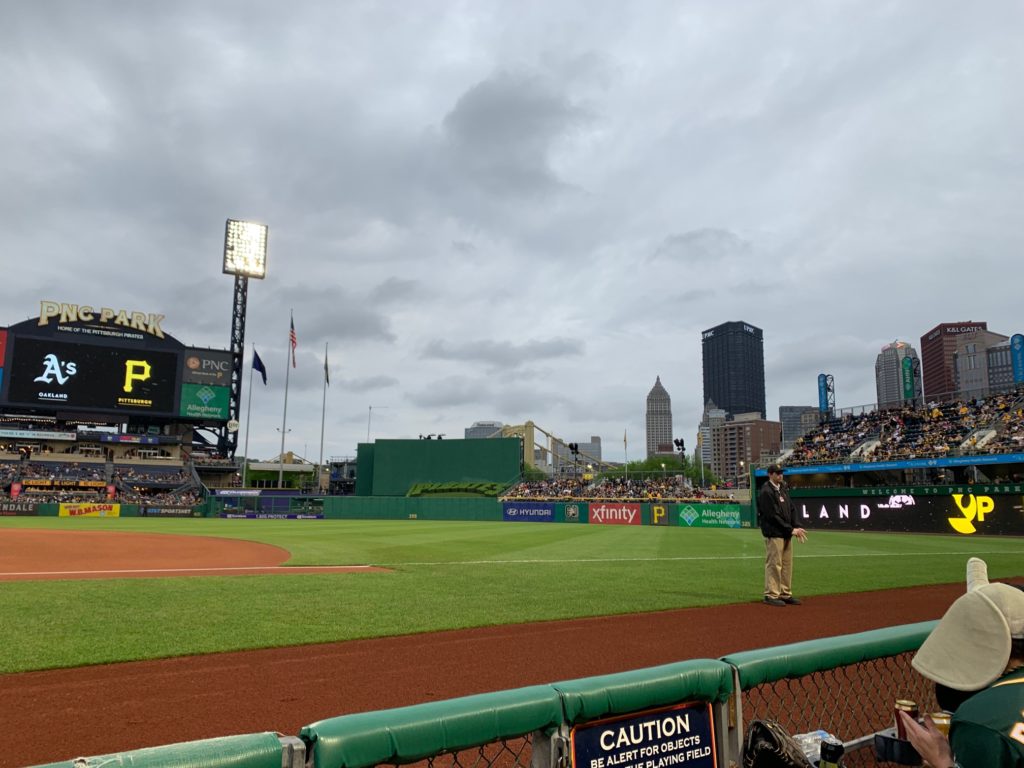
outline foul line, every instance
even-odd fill
[[[405,566],[458,566],[493,565],[582,564],[643,562],[682,562],[763,560],[763,553],[747,555],[715,556],[634,557],[628,558],[523,559],[448,561],[426,561],[324,566],[303,565],[287,566],[254,566],[170,568],[104,570],[47,571],[13,572],[0,571],[0,579],[8,577],[76,576],[149,574],[225,573],[251,571],[259,573],[277,572],[298,574],[318,572],[364,570],[384,568],[395,569]],[[1016,554],[1002,550],[970,552],[861,553],[797,554],[798,559],[926,557],[997,555]]]
[[[717,556],[636,557],[626,558],[533,559],[495,560],[441,561],[382,563],[380,567],[395,568],[403,566],[457,565],[482,565],[499,564],[506,565],[529,564],[572,564],[634,562],[658,562],[740,560],[754,560],[763,561],[764,557],[763,553],[749,555]],[[805,554],[795,555],[800,559],[861,558],[866,557],[916,557],[1000,555],[1008,555],[1017,553],[1000,550],[999,551],[953,552],[883,553],[867,553]]]
[[[231,572],[244,571],[256,571],[260,572],[275,571],[292,572],[296,573],[314,571],[370,569],[380,566],[362,565],[308,566],[246,566],[224,567],[169,568],[105,570],[47,571],[19,572],[8,572],[0,571],[0,577],[19,576],[92,575],[146,574],[199,573]]]

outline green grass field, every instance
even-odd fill
[[[3,530],[16,527],[155,532],[245,539],[279,545],[293,553],[289,565],[378,565],[392,569],[389,573],[0,582],[0,673],[214,652],[345,640],[490,625],[662,610],[760,600],[763,578],[763,544],[758,530],[702,529],[556,524],[402,521],[304,521],[0,518],[0,554],[5,546]],[[807,545],[797,545],[794,590],[801,596],[962,581],[966,559],[974,554],[986,558],[992,577],[1024,576],[1024,539],[812,531]]]

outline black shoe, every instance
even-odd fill
[[[788,605],[801,605],[801,601],[794,596],[790,595],[791,596],[785,596],[781,598],[782,602]]]
[[[765,604],[777,607],[784,607],[787,603],[782,599],[765,596],[763,600]]]

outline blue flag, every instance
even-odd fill
[[[252,364],[253,369],[261,374],[264,385],[267,385],[267,372],[264,364],[254,347],[254,354]]]

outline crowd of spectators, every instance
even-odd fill
[[[24,461],[0,462],[0,499],[14,499],[29,503],[95,503],[102,502],[127,503],[160,506],[193,506],[202,500],[202,488],[193,482],[191,472],[184,468],[161,468],[146,466],[117,466],[108,478],[104,464],[81,464],[77,462]],[[17,487],[17,492],[12,495],[12,485]]]
[[[202,501],[200,490],[192,488],[186,490],[158,492],[140,492],[133,490],[119,490],[115,500],[121,503],[128,503],[146,506],[173,506],[177,507],[186,506],[192,507]]]
[[[695,487],[683,476],[628,476],[623,475],[587,480],[580,480],[570,477],[518,482],[500,495],[504,499],[531,500],[631,501],[640,502],[663,501],[728,501],[728,493],[709,492]]]
[[[140,467],[134,466],[116,466],[113,473],[112,478],[115,484],[174,485],[181,485],[190,481],[190,475],[185,469],[173,468],[162,469],[145,466]]]
[[[104,474],[102,465],[89,464],[83,465],[76,462],[24,462],[19,466],[21,479],[77,480],[104,480]]]
[[[191,456],[191,460],[194,465],[215,468],[237,468],[238,462],[234,459],[229,458],[217,453],[210,454],[198,452],[193,452]]]
[[[784,463],[791,466],[837,463],[854,460],[869,462],[1015,452],[1024,447],[1024,389],[1018,388],[1011,391],[973,399],[946,403],[932,402],[923,407],[905,407],[831,419],[797,440],[790,455]]]

